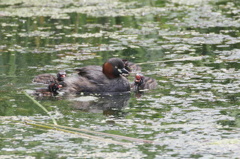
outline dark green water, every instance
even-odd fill
[[[94,0],[84,1],[68,0],[42,1],[36,2],[28,0],[1,0],[0,6],[0,158],[238,158],[240,154],[240,111],[239,107],[240,83],[240,36],[239,1],[233,0],[195,0],[191,1],[185,0],[127,1],[108,0],[98,1]],[[158,88],[144,93],[140,96],[133,93],[129,95],[104,97],[85,96],[41,98],[32,97],[48,110],[48,114],[22,92],[30,92],[37,88],[46,86],[33,84],[32,80],[34,76],[43,73],[55,73],[59,70],[66,70],[69,75],[74,74],[74,68],[90,65],[101,65],[107,59],[113,57],[120,57],[141,65],[143,74],[155,78],[158,82]],[[75,130],[49,129],[38,123],[53,124],[54,120],[60,125],[70,127],[95,131],[97,133]],[[128,139],[117,136],[112,137],[111,134],[132,137]],[[154,143],[142,143],[142,139],[152,141]],[[110,135],[97,134],[104,131]],[[30,125],[32,123],[40,125]]]

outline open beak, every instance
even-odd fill
[[[123,68],[122,70],[121,68],[121,73],[125,74],[129,74],[129,73],[127,69]]]

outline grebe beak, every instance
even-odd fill
[[[120,69],[119,72],[122,74],[129,74],[129,71],[127,69],[123,68],[124,69]]]

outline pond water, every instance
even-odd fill
[[[0,142],[0,158],[126,158],[238,158],[240,154],[240,97],[240,7],[240,1],[234,0],[162,0],[83,0],[55,0],[50,2],[46,0],[35,1],[29,0],[0,0],[0,7]],[[74,74],[74,68],[90,65],[102,65],[105,60],[112,57],[119,57],[139,64],[142,68],[142,74],[157,79],[158,85],[157,89],[148,91],[141,95],[132,93],[127,95],[101,97],[97,96],[83,96],[38,98],[23,92],[32,92],[37,88],[46,86],[31,83],[34,76],[43,73],[55,73],[59,70],[66,70],[69,75]]]

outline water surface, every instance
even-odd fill
[[[239,81],[240,37],[239,2],[234,0],[195,0],[190,2],[186,0],[158,0],[154,1],[116,0],[102,0],[101,2],[94,0],[83,1],[65,0],[49,2],[44,0],[38,2],[27,0],[1,0],[0,5],[0,139],[0,158],[7,158],[235,158],[239,157],[240,138]],[[69,75],[74,74],[74,68],[90,65],[101,65],[107,58],[118,57],[140,64],[144,75],[154,78],[158,81],[158,88],[141,94],[135,94],[116,96],[82,96],[39,98],[31,96],[45,108],[47,112],[40,107],[30,98],[22,92],[30,92],[38,88],[47,86],[32,84],[33,76],[43,73],[55,73],[59,70],[66,70]],[[54,128],[54,122],[63,127]]]

